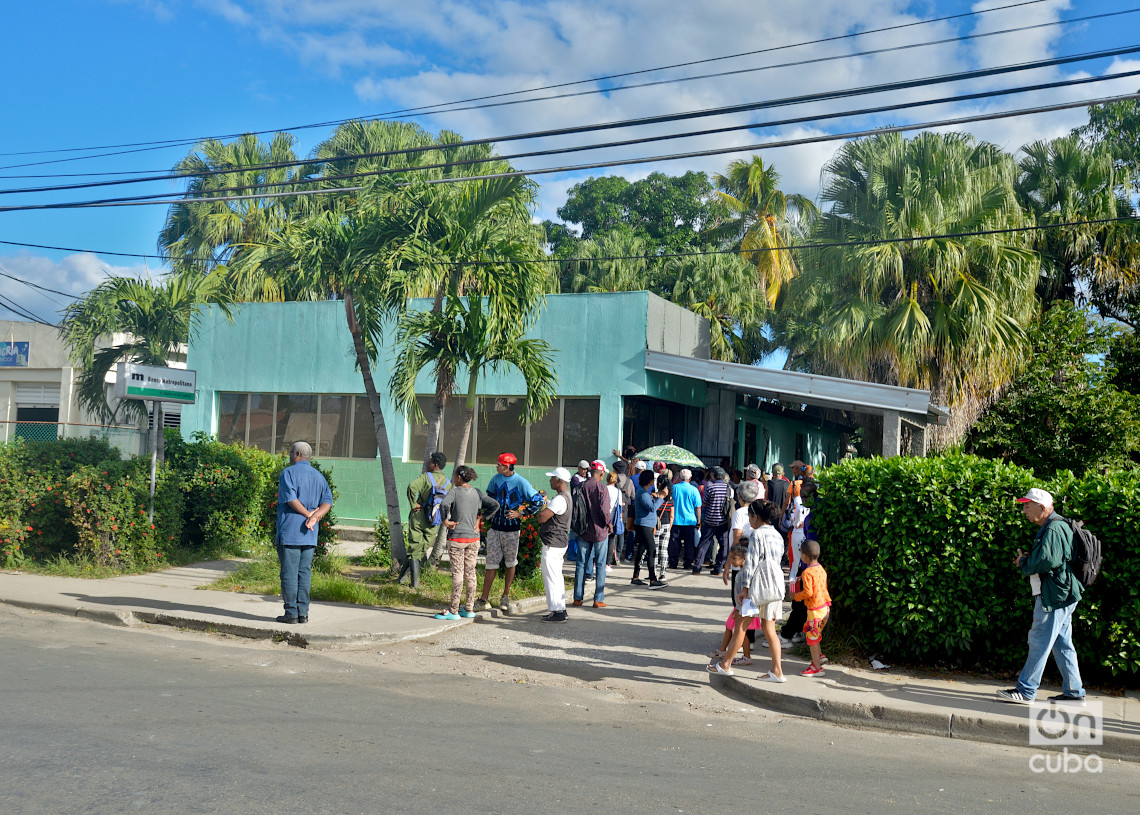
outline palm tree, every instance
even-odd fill
[[[1019,366],[1025,327],[1034,312],[1037,263],[1027,236],[1021,232],[960,236],[990,229],[1015,229],[1029,223],[1013,191],[1016,169],[1012,159],[995,146],[964,134],[924,133],[909,141],[892,134],[847,143],[824,168],[822,201],[831,206],[820,217],[813,240],[826,244],[885,239],[893,242],[823,248],[809,253],[807,269],[784,301],[778,325],[790,354],[789,367],[931,390],[933,399],[956,407],[950,430],[939,431],[946,438],[958,437]]]
[[[396,481],[383,408],[373,378],[372,367],[376,362],[386,319],[397,313],[405,301],[401,291],[391,286],[383,236],[374,228],[382,216],[393,182],[383,179],[372,182],[353,202],[336,210],[318,211],[292,223],[266,241],[243,252],[235,271],[251,280],[263,276],[289,280],[298,299],[342,299],[355,354],[372,414],[382,472],[393,556],[402,567],[406,557]]]
[[[765,165],[761,157],[757,155],[748,160],[740,159],[731,163],[724,174],[713,174],[715,193],[730,211],[732,216],[708,229],[707,235],[725,245],[740,249],[740,255],[754,266],[770,306],[774,307],[788,284],[799,272],[793,252],[785,247],[795,243],[795,239],[807,231],[818,212],[813,202],[802,195],[785,193],[779,189],[780,175],[771,165]]]
[[[760,358],[767,349],[763,333],[764,321],[768,310],[764,290],[756,279],[754,266],[736,254],[715,254],[676,259],[670,262],[670,274],[676,278],[671,301],[710,320],[710,354],[715,359],[751,364]]]
[[[550,346],[543,340],[524,339],[526,323],[495,324],[491,316],[490,298],[476,296],[461,298],[453,294],[448,296],[443,312],[425,311],[409,314],[401,321],[397,341],[399,349],[389,388],[396,398],[406,404],[415,404],[415,380],[418,372],[429,365],[438,368],[445,363],[451,371],[465,371],[467,375],[465,413],[454,466],[458,467],[464,463],[474,417],[480,377],[488,371],[497,371],[508,366],[516,368],[522,375],[526,384],[526,397],[523,421],[534,421],[542,416],[555,398],[557,381]]]
[[[1037,285],[1038,297],[1045,308],[1058,299],[1076,302],[1080,288],[1102,288],[1134,285],[1137,272],[1134,259],[1127,248],[1135,243],[1132,225],[1087,222],[1131,214],[1131,204],[1120,191],[1112,156],[1103,146],[1083,144],[1077,134],[1048,141],[1036,141],[1023,147],[1016,187],[1021,204],[1039,225],[1070,224],[1036,232],[1034,244],[1041,257],[1041,276]]]
[[[208,139],[195,146],[191,153],[174,167],[174,172],[191,177],[185,195],[187,199],[214,196],[224,200],[205,202],[179,202],[170,207],[158,240],[159,252],[178,270],[194,269],[206,272],[233,260],[242,247],[264,241],[288,222],[298,200],[286,197],[260,198],[239,197],[256,193],[258,184],[290,182],[298,177],[296,166],[262,170],[264,165],[296,161],[294,136],[278,132],[266,143],[253,134],[246,134],[228,143]],[[289,187],[261,188],[266,192],[285,192]],[[220,194],[214,190],[245,187]]]
[[[81,369],[76,388],[81,405],[108,420],[118,420],[119,411],[130,411],[137,419],[146,415],[143,405],[139,401],[125,400],[112,409],[107,399],[105,384],[108,373],[121,361],[163,367],[188,342],[198,313],[205,302],[215,302],[227,317],[233,312],[219,272],[203,275],[195,271],[171,273],[159,283],[127,277],[109,277],[84,297],[66,308],[61,325],[61,333],[72,361]],[[154,423],[162,428],[161,402],[155,402]],[[163,435],[158,433],[158,457],[163,458]],[[126,337],[117,344],[101,346],[104,341],[113,341],[116,336]]]
[[[625,228],[616,228],[591,239],[582,242],[578,247],[575,257],[561,262],[561,290],[565,292],[611,292],[649,290],[654,287],[654,263],[648,255],[648,248],[644,238]]]

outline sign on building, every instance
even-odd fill
[[[2,341],[0,344],[0,367],[29,367],[30,342]]]
[[[193,404],[195,400],[196,371],[162,367],[146,366],[121,362],[117,365],[117,379],[115,387],[115,395],[124,399],[147,400]]]

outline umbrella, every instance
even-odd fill
[[[704,467],[703,462],[695,455],[686,449],[670,444],[650,447],[636,454],[637,458],[648,461],[660,461],[685,467]]]

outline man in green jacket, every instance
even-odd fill
[[[442,472],[447,462],[446,458],[441,452],[435,452],[430,457],[427,471],[421,474],[409,484],[406,495],[411,508],[406,529],[407,551],[407,558],[399,576],[401,580],[411,570],[411,586],[418,587],[421,567],[433,550],[437,529],[432,525],[428,514],[431,509],[429,503],[434,487],[450,488],[449,480]]]
[[[1029,577],[1034,599],[1033,623],[1028,635],[1029,654],[1015,688],[997,691],[998,697],[1007,702],[1029,704],[1034,700],[1051,650],[1063,677],[1063,693],[1050,697],[1049,702],[1084,703],[1085,692],[1083,688],[1076,654],[1072,641],[1072,616],[1082,593],[1082,586],[1070,566],[1073,549],[1073,533],[1067,522],[1054,511],[1052,495],[1041,488],[1031,488],[1025,497],[1018,499],[1026,518],[1039,527],[1031,551],[1027,554],[1018,549],[1013,565]]]

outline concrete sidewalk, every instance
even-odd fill
[[[711,681],[713,687],[764,708],[845,725],[975,740],[1027,747],[1033,717],[1049,714],[1055,707],[1042,702],[1028,707],[998,702],[993,692],[1014,682],[989,682],[968,677],[952,680],[916,678],[894,670],[874,671],[828,664],[824,678],[805,678],[797,675],[808,663],[801,657],[786,653],[783,666],[789,681],[781,685],[759,681],[768,669],[768,651],[756,644],[753,666],[736,668],[733,677],[710,676],[704,669],[708,661],[696,644],[719,638],[727,596],[720,578],[669,573],[670,589],[650,593],[628,585],[630,567],[619,567],[606,583],[607,609],[574,614],[570,625],[552,626],[538,622],[538,612],[546,610],[543,597],[513,603],[505,623],[558,636],[573,653],[602,639],[627,648],[644,642],[647,629],[662,634],[657,646],[661,674],[655,681]],[[308,648],[345,649],[435,636],[473,621],[435,621],[428,609],[385,609],[337,603],[315,602],[308,625],[284,625],[274,621],[282,609],[278,597],[198,590],[239,565],[232,562],[210,562],[149,574],[97,580],[0,573],[0,603],[122,625],[142,622],[276,640]],[[1088,708],[1057,707],[1068,712],[1103,710],[1102,745],[1055,745],[1042,750],[1095,753],[1103,758],[1140,761],[1140,694],[1132,691],[1122,698],[1090,694]],[[669,637],[669,620],[690,621],[691,631]],[[482,612],[474,621],[496,622],[497,612]],[[1042,688],[1042,697],[1058,691]]]
[[[117,625],[148,623],[288,642],[297,646],[322,649],[351,648],[424,637],[471,621],[436,621],[428,609],[394,609],[369,607],[352,604],[320,602],[312,606],[310,623],[299,625],[278,624],[275,617],[283,613],[280,597],[199,589],[239,567],[240,563],[218,560],[151,573],[96,580],[7,573],[0,573],[0,603],[31,609],[59,613]],[[514,613],[527,613],[534,600],[514,604]]]

